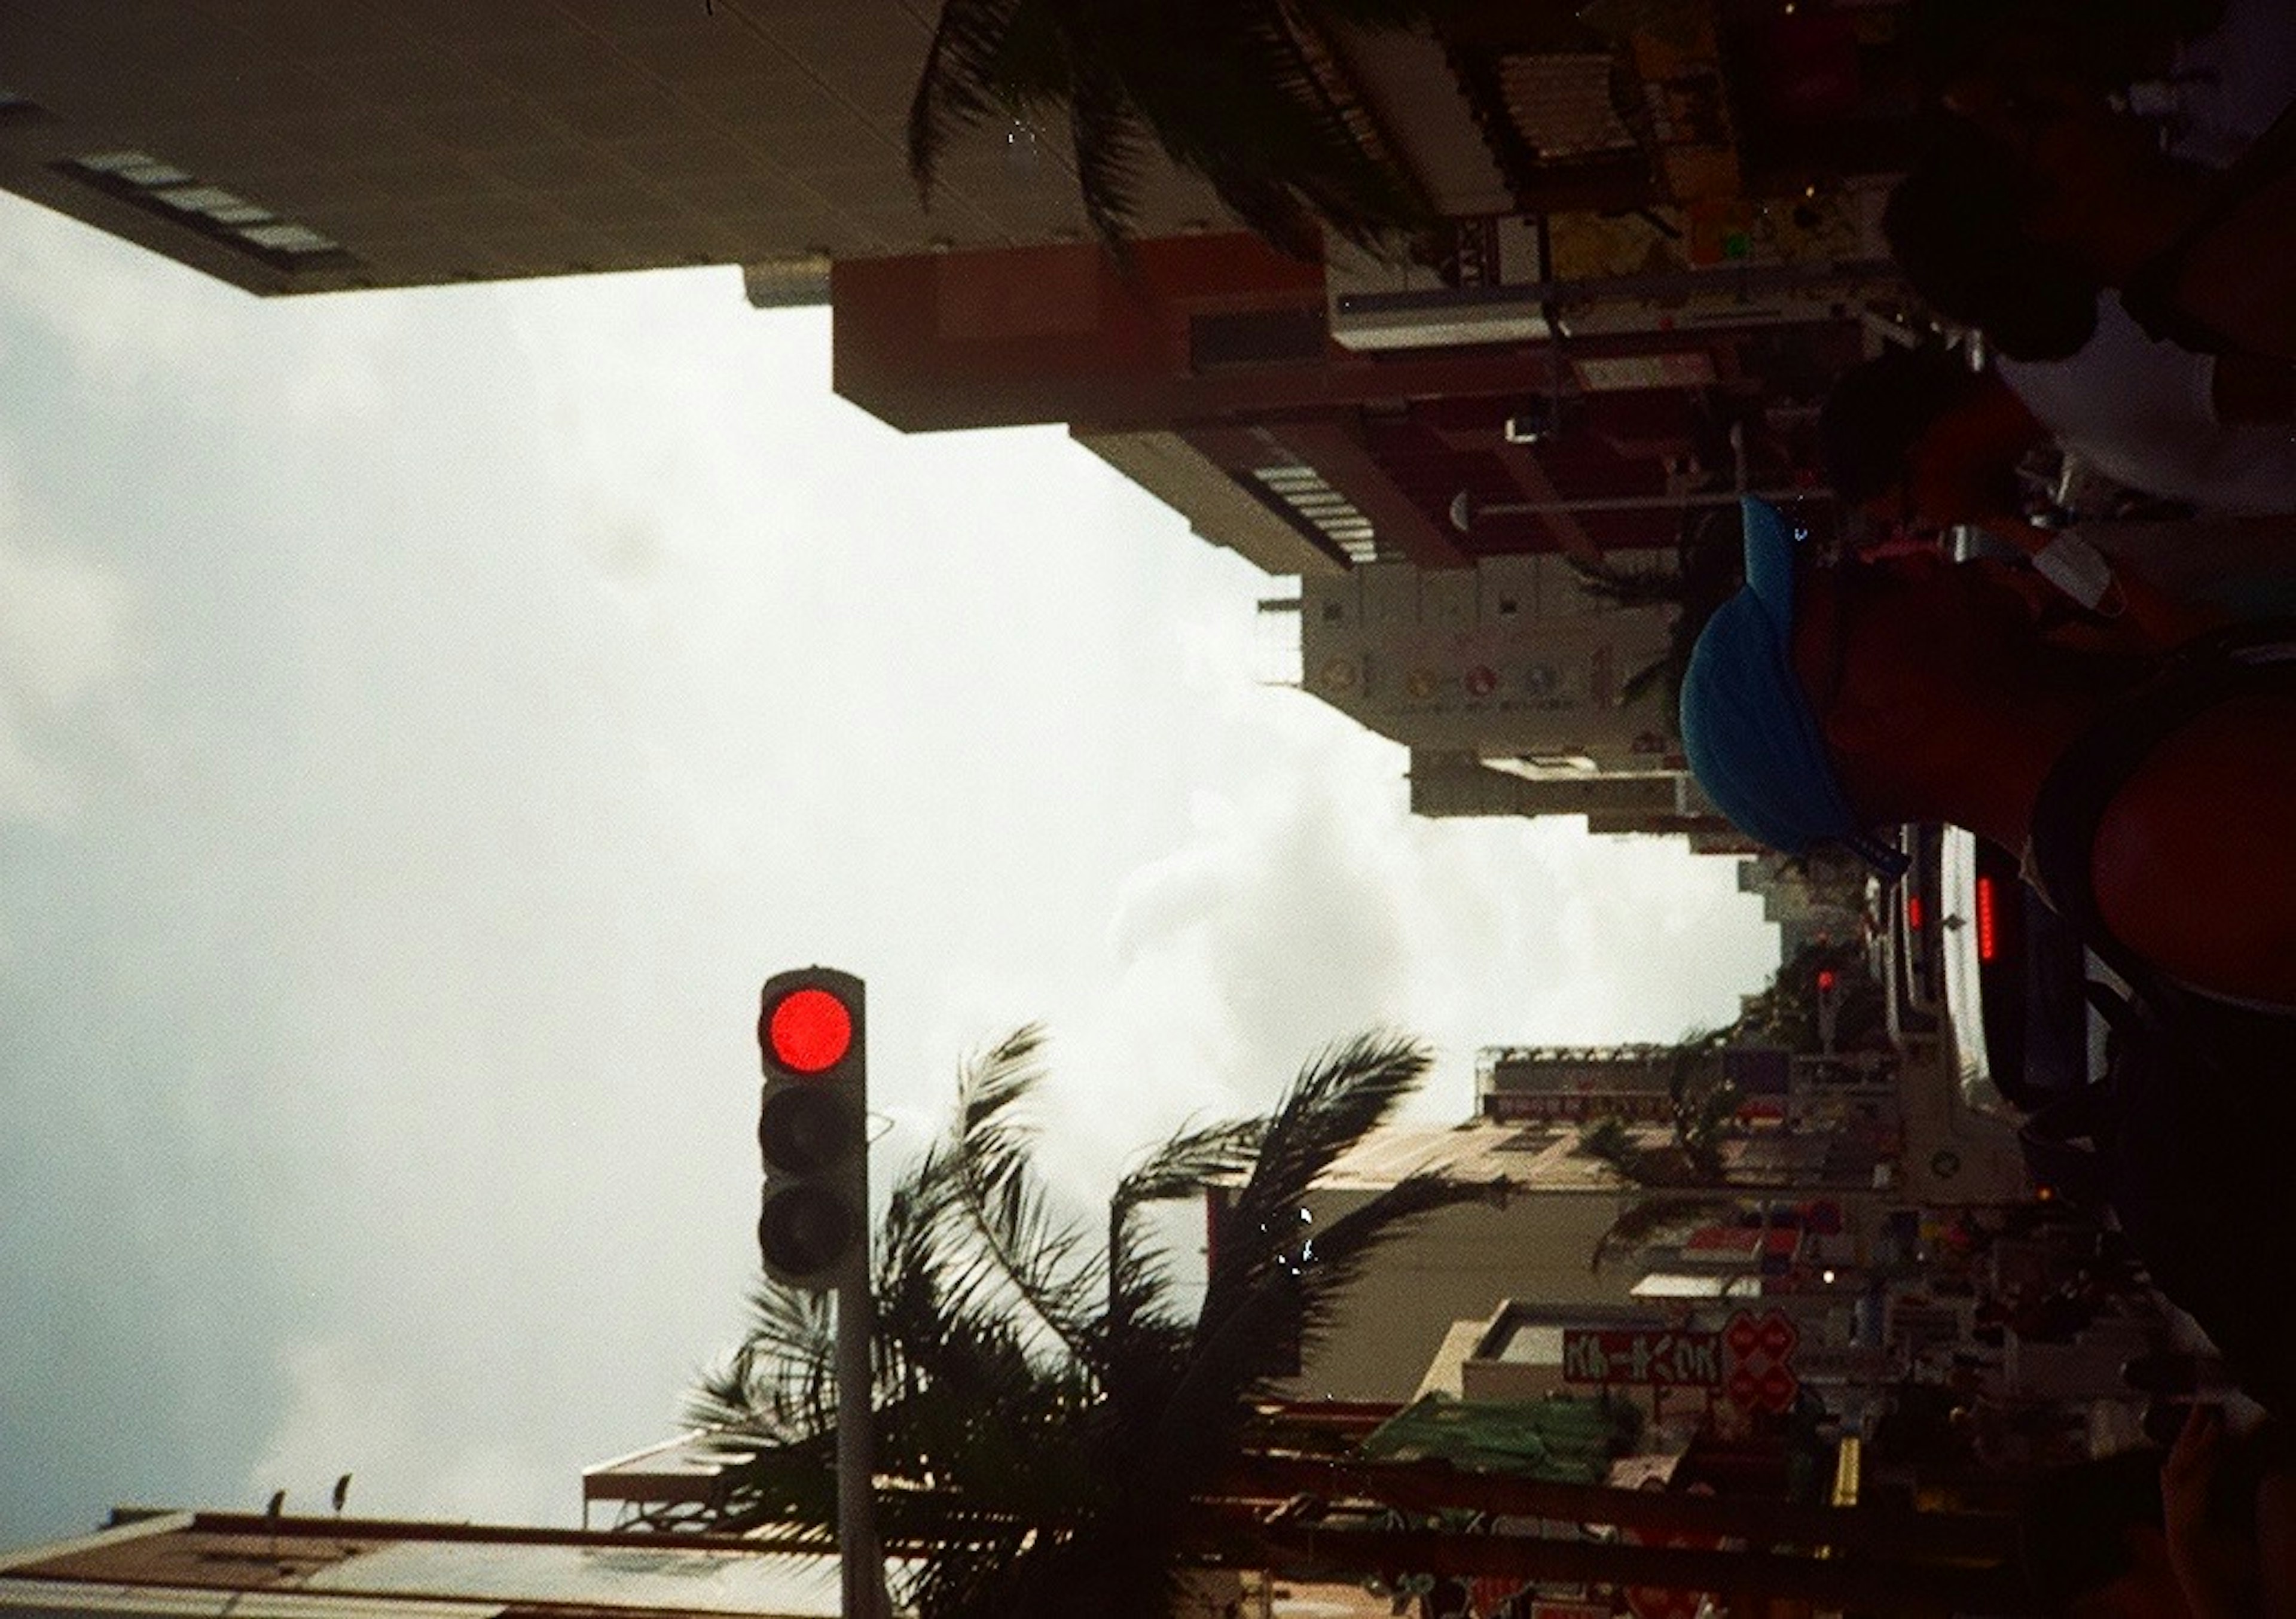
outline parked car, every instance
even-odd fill
[[[1899,882],[1879,888],[1876,912],[1871,916],[1874,941],[1873,974],[1884,988],[1888,1033],[1898,1049],[1936,1038],[1944,1003],[1942,954],[1937,939],[1942,908],[1939,848],[1943,829],[1933,823],[1900,827],[1898,842],[1912,863]]]
[[[2092,1017],[2082,990],[2091,965],[2081,941],[2021,880],[2014,855],[1958,827],[1937,828],[1940,908],[1931,937],[1940,962],[1948,1036],[1964,1102],[1974,1110],[2014,1121],[2087,1083],[2092,1073]]]

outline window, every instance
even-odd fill
[[[271,222],[255,226],[239,233],[259,246],[291,253],[314,253],[337,251],[338,244],[318,232],[302,225],[284,222]]]
[[[1294,518],[1318,531],[1352,563],[1374,561],[1378,555],[1374,527],[1370,521],[1312,468],[1295,463],[1255,468],[1251,474],[1273,500]]]
[[[115,177],[121,181],[142,187],[160,187],[185,184],[192,178],[188,174],[140,152],[125,151],[102,153],[74,160],[75,166],[94,173]]]
[[[348,257],[339,242],[309,226],[284,219],[263,204],[205,181],[160,158],[140,151],[120,150],[86,154],[68,160],[59,167],[110,193],[201,230],[209,236],[253,251],[268,261],[285,268]],[[0,112],[7,106],[4,93],[0,93]]]

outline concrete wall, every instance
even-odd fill
[[[1410,1400],[1455,1321],[1488,1319],[1509,1298],[1554,1303],[1627,1303],[1631,1272],[1620,1267],[1598,1278],[1587,1268],[1594,1245],[1636,1195],[1626,1191],[1572,1191],[1517,1193],[1505,1209],[1479,1204],[1442,1211],[1382,1253],[1349,1298],[1336,1328],[1307,1360],[1292,1392],[1299,1398],[1405,1401]],[[1367,1199],[1368,1193],[1324,1192],[1310,1199],[1310,1210],[1319,1225]]]

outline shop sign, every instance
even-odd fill
[[[1563,1375],[1566,1381],[1660,1387],[1718,1388],[1723,1381],[1720,1335],[1710,1332],[1656,1329],[1564,1329],[1562,1342]]]
[[[1742,1409],[1781,1414],[1792,1409],[1800,1389],[1792,1358],[1800,1335],[1790,1318],[1775,1308],[1760,1316],[1744,1309],[1734,1313],[1720,1335],[1728,1355],[1729,1369],[1723,1386],[1727,1399]]]

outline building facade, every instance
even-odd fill
[[[937,7],[898,0],[856,5],[824,0],[512,0],[476,6],[436,0],[357,0],[316,7],[285,0],[230,0],[205,5],[78,5],[65,0],[6,0],[0,15],[0,186],[251,292],[291,293],[718,263],[748,265],[760,301],[824,301],[832,259],[1082,238],[1084,225],[1058,133],[986,126],[955,143],[929,209],[906,170],[906,116]],[[1140,220],[1157,234],[1201,227],[1219,216],[1209,192],[1164,170],[1143,174]]]
[[[1054,423],[1221,545],[1308,587],[1301,623],[1307,689],[1412,748],[1413,805],[1425,814],[1581,813],[1596,831],[1686,833],[1703,849],[1743,847],[1690,785],[1657,687],[1628,687],[1664,651],[1671,608],[1619,610],[1584,598],[1571,569],[1685,569],[1693,548],[1726,551],[1736,494],[1768,493],[1815,532],[1838,526],[1814,445],[1818,398],[1906,303],[1877,230],[1881,199],[1915,135],[1911,6],[1893,0],[1797,14],[1724,0],[1668,0],[1595,11],[1554,0],[1448,7],[1440,31],[1295,30],[1288,48],[1334,119],[1424,199],[1436,222],[1395,262],[1339,250],[1303,262],[1237,232],[1210,188],[1152,156],[1141,165],[1129,264],[1090,241],[1062,129],[992,118],[956,136],[924,199],[906,164],[907,112],[939,10],[927,0],[508,0],[475,7],[444,0],[218,0],[195,6],[0,1],[0,186],[258,294],[336,291],[715,263],[742,265],[753,302],[831,304],[837,391],[905,431]],[[1531,575],[1490,569],[1522,556],[1550,564]]]

